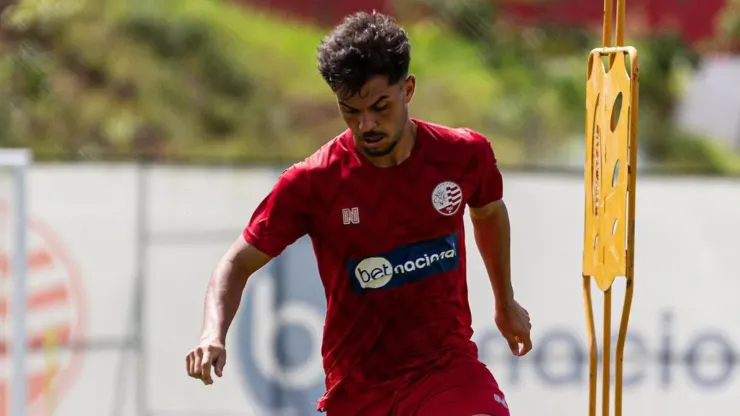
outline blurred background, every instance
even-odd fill
[[[469,256],[471,304],[481,357],[498,377],[514,415],[586,415],[586,346],[580,276],[583,241],[583,174],[587,52],[600,45],[603,3],[597,0],[0,0],[0,148],[30,147],[35,159],[24,189],[29,202],[27,415],[310,415],[323,388],[319,349],[325,304],[309,241],[302,239],[251,281],[229,339],[229,360],[224,378],[208,389],[185,376],[184,357],[199,339],[204,290],[212,268],[284,168],[344,130],[333,96],[316,71],[315,51],[320,40],[349,12],[374,9],[397,16],[412,40],[412,70],[419,80],[412,115],[443,124],[472,127],[490,138],[504,173],[513,226],[513,269],[518,298],[533,314],[535,351],[523,360],[511,359],[491,320],[492,302],[482,263],[473,250]],[[635,301],[625,361],[625,414],[639,416],[710,414],[732,416],[740,404],[740,329],[732,319],[740,313],[738,267],[740,216],[740,0],[628,0],[627,42],[640,52],[639,162]],[[12,210],[16,190],[7,171],[0,179],[0,416],[9,416],[10,385]]]

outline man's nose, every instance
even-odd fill
[[[366,111],[367,112],[363,112],[360,118],[359,130],[363,133],[366,133],[373,130],[377,125],[377,121],[374,115],[370,112]]]

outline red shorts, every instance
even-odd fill
[[[418,381],[398,389],[360,398],[348,396],[340,393],[326,402],[326,416],[472,416],[476,415],[503,416],[510,415],[504,396],[493,376],[484,364],[476,360],[462,360],[448,364],[443,369],[438,369]]]

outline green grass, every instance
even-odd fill
[[[139,151],[134,135],[143,125],[159,132],[157,156],[178,159],[295,159],[306,155],[344,129],[336,110],[335,99],[316,70],[316,47],[329,30],[225,2],[206,0],[111,2],[95,3],[91,0],[58,3],[54,13],[36,7],[41,0],[26,0],[10,21],[21,27],[32,22],[54,29],[52,46],[34,46],[34,54],[24,56],[20,67],[28,83],[44,83],[43,92],[28,96],[23,105],[27,120],[16,120],[11,134],[3,139],[5,143],[37,146],[42,154],[106,158]],[[424,21],[407,28],[412,41],[412,71],[418,78],[418,88],[412,107],[415,116],[454,126],[466,125],[481,130],[499,143],[499,156],[505,160],[518,154],[512,139],[497,139],[488,127],[492,107],[500,97],[500,80],[481,63],[478,47],[452,35],[442,27]],[[63,56],[74,56],[83,69],[102,70],[106,79],[104,85],[89,86],[78,68],[69,68]],[[132,84],[137,94],[133,99],[121,100],[112,93],[119,84]],[[18,71],[21,49],[17,46],[4,61]],[[20,86],[0,85],[18,96]],[[71,91],[63,92],[53,86],[65,83]],[[243,94],[234,94],[234,89],[244,89]],[[189,40],[199,45],[185,46]],[[138,34],[130,27],[138,25]]]
[[[317,72],[316,47],[329,30],[219,0],[21,0],[19,8],[7,15],[3,26],[19,33],[15,41],[0,45],[0,96],[12,98],[0,102],[0,146],[31,146],[39,159],[116,159],[142,154],[158,159],[199,161],[294,160],[304,157],[345,128],[337,112],[335,98]],[[412,43],[412,71],[417,77],[417,91],[411,106],[413,116],[443,124],[472,127],[490,137],[501,164],[555,162],[565,145],[582,138],[585,57],[575,52],[550,57],[518,38],[516,30],[500,38],[468,40],[453,34],[448,21],[422,20],[405,26]],[[724,151],[713,151],[703,140],[659,140],[669,146],[659,151],[667,161],[686,165],[686,155],[704,154],[704,168],[731,171],[739,166],[735,157],[723,157]],[[644,61],[642,75],[643,103],[667,95],[649,59]],[[664,128],[649,129],[652,115],[646,110],[640,120],[643,148],[653,134],[664,135]],[[651,56],[650,42],[640,48]]]

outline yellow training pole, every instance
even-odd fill
[[[635,197],[637,162],[638,95],[639,91],[637,49],[624,45],[625,0],[617,0],[616,45],[612,46],[613,0],[605,0],[602,48],[593,49],[589,56],[587,78],[586,117],[585,208],[583,263],[583,288],[589,345],[589,416],[596,416],[597,394],[598,343],[596,334],[591,293],[592,279],[604,294],[602,365],[602,416],[610,416],[611,335],[612,285],[618,275],[626,278],[626,291],[615,351],[615,416],[622,416],[623,357],[633,294]],[[604,66],[602,57],[608,57],[608,67]]]

